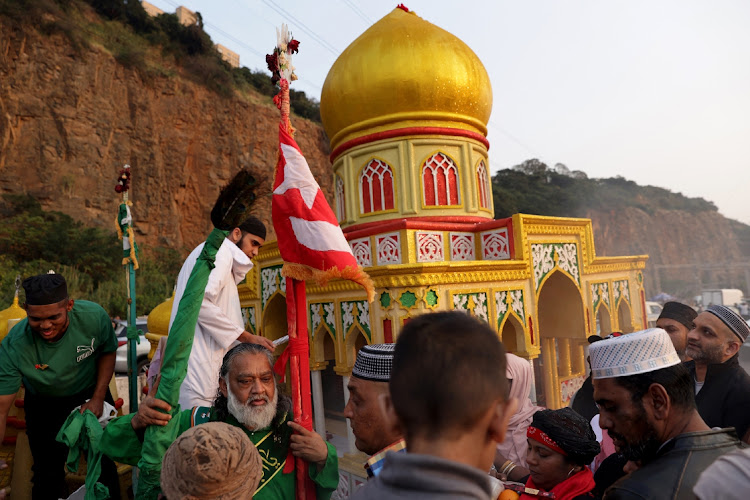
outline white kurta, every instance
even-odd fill
[[[180,389],[179,405],[185,410],[196,406],[212,406],[217,393],[219,372],[224,355],[234,345],[245,329],[237,286],[244,278],[253,265],[249,257],[242,252],[237,245],[226,238],[216,254],[215,267],[211,270],[198,317],[192,348],[188,363],[187,374]],[[201,244],[193,250],[184,263],[178,277],[173,306],[170,319],[170,330],[187,282],[204,244]]]

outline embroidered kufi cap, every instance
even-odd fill
[[[693,329],[694,327],[693,320],[697,317],[697,312],[691,307],[685,304],[674,302],[667,302],[664,304],[663,309],[658,319],[665,318],[677,321],[689,329]]]
[[[68,298],[68,292],[65,278],[59,274],[50,273],[28,277],[22,283],[25,293],[25,303],[28,305],[46,305],[58,303]]]
[[[654,328],[607,339],[591,344],[589,348],[593,378],[597,379],[610,378],[634,375],[654,371],[681,363],[669,336],[663,329]]]
[[[366,380],[382,382],[388,382],[390,378],[395,345],[394,343],[366,345],[359,350],[352,372],[352,376]]]
[[[705,310],[708,312],[716,316],[744,343],[750,333],[750,327],[742,317],[730,308],[720,305],[711,305]]]

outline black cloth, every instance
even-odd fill
[[[698,412],[709,427],[734,427],[741,440],[750,427],[750,376],[739,364],[739,356],[738,354],[723,363],[708,365],[704,385],[695,398]],[[689,361],[684,363],[695,381],[695,361]]]
[[[595,488],[593,492],[596,497],[600,498],[607,489],[619,479],[625,475],[623,468],[628,461],[626,457],[617,453],[613,453],[602,461],[594,475],[594,480],[596,484]]]
[[[91,387],[72,396],[55,397],[32,395],[27,390],[24,402],[25,415],[30,448],[34,463],[32,467],[33,477],[32,500],[55,500],[68,497],[69,493],[65,480],[65,464],[69,448],[55,439],[58,432],[73,409],[82,404],[93,395],[95,387]],[[119,480],[114,462],[103,455],[101,463],[101,471],[100,482],[109,488],[110,499],[120,500]],[[112,396],[108,389],[105,401],[114,404]]]
[[[695,499],[693,488],[700,474],[704,470],[720,456],[743,447],[732,428],[682,434],[665,443],[657,453],[656,458],[639,469],[617,481],[604,494],[604,500],[643,500],[647,499],[660,500],[667,498],[672,499]]]
[[[595,415],[599,414],[599,410],[595,403],[593,395],[594,387],[593,389],[592,375],[589,375],[585,380],[583,384],[573,397],[571,408],[574,410],[590,422]]]

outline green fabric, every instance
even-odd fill
[[[286,416],[279,427],[281,438],[274,439],[274,435],[266,437],[268,430],[250,432],[230,416],[225,422],[241,428],[258,448],[262,458],[264,467],[263,487],[252,497],[257,500],[289,500],[295,498],[295,476],[294,471],[284,475],[281,469],[270,479],[270,468],[283,468],[287,452],[287,447],[278,445],[287,440],[292,431],[287,424],[290,416]],[[132,414],[112,420],[105,429],[100,446],[104,453],[114,460],[135,465],[140,458],[142,446],[138,436],[131,426]],[[328,456],[324,467],[319,470],[316,465],[309,465],[309,475],[316,486],[316,499],[321,500],[328,500],[338,485],[338,458],[335,448],[327,442]],[[173,417],[172,421],[178,430],[178,435],[194,425],[217,420],[211,408],[198,407],[192,410],[186,410]],[[263,440],[259,447],[258,443]]]
[[[77,409],[72,411],[56,436],[56,440],[69,447],[69,451],[66,464],[69,471],[77,472],[81,452],[86,452],[87,472],[85,483],[86,489],[85,500],[102,500],[110,497],[109,488],[97,482],[101,472],[101,463],[102,453],[100,449],[100,441],[103,431],[97,417],[88,409],[82,415]]]
[[[180,411],[178,403],[180,386],[186,376],[188,359],[191,351],[197,320],[209,275],[214,266],[216,253],[229,232],[214,229],[209,235],[190,275],[171,328],[161,367],[161,378],[156,397],[169,403],[172,407],[172,420],[165,426],[150,426],[146,429],[141,457],[138,464],[141,474],[136,499],[156,500],[159,492],[161,464],[164,454],[169,446],[179,436],[178,418],[174,418]]]
[[[36,395],[60,397],[76,394],[96,383],[97,375],[97,360],[102,354],[116,351],[118,345],[111,321],[105,310],[96,303],[78,299],[69,313],[69,326],[61,339],[55,342],[44,341],[28,326],[28,319],[23,319],[13,328],[0,345],[0,395],[16,394],[22,383],[29,392]],[[34,366],[43,364],[50,365],[45,370],[38,369]]]

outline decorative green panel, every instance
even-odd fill
[[[260,275],[262,295],[261,296],[262,307],[264,310],[268,300],[274,293],[280,289],[282,293],[286,294],[286,280],[281,274],[282,264],[261,269]]]
[[[313,334],[317,331],[322,322],[326,325],[331,333],[336,333],[335,324],[335,306],[333,302],[327,302],[325,303],[314,303],[309,305],[309,314],[311,325],[311,333]]]
[[[497,321],[496,325],[499,330],[508,313],[512,311],[519,317],[524,325],[526,324],[524,296],[523,290],[519,290],[495,291],[495,300],[497,315]]]
[[[532,244],[531,249],[535,286],[538,290],[544,278],[557,267],[570,275],[580,287],[580,270],[577,245],[576,243],[552,243],[550,244]]]
[[[456,310],[460,310],[468,312],[476,317],[488,322],[489,322],[488,313],[488,307],[487,292],[474,292],[476,293],[454,294],[453,297],[453,308]]]
[[[370,320],[369,303],[366,301],[342,301],[340,305],[344,334],[344,338],[346,338],[346,334],[355,323],[359,325],[367,336],[369,341],[371,338],[371,327]]]

